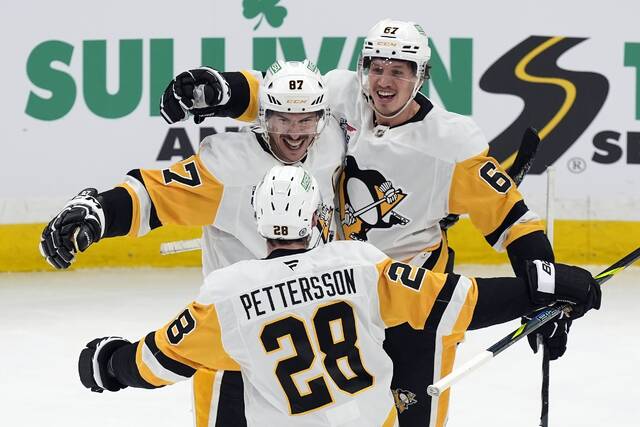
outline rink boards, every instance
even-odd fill
[[[159,252],[160,243],[171,241],[193,239],[200,236],[200,228],[168,226],[155,230],[141,238],[133,238],[125,237],[106,239],[79,256],[72,268],[131,267],[177,267],[200,266],[200,251],[196,251],[163,256]],[[578,264],[609,264],[634,248],[640,241],[640,222],[606,221],[556,220],[554,245],[557,260],[567,263]],[[45,224],[14,224],[0,226],[0,241],[4,243],[0,247],[0,271],[34,271],[51,269],[38,252],[37,244]],[[463,219],[449,231],[451,245],[456,252],[456,264],[501,264],[509,262],[505,253],[497,253],[491,249],[468,219]]]

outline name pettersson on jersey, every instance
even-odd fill
[[[313,302],[338,295],[351,295],[357,293],[353,269],[343,269],[329,273],[325,273],[319,276],[313,275],[300,277],[276,284],[266,286],[238,296],[246,315],[248,321],[267,314],[282,312],[293,306]]]

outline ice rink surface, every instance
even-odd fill
[[[0,426],[84,426],[97,427],[120,426],[191,426],[192,421],[190,381],[153,391],[129,389],[116,393],[92,393],[83,388],[77,376],[77,357],[84,344],[95,337],[121,335],[133,341],[170,320],[196,296],[201,280],[200,269],[172,269],[140,270],[95,270],[50,273],[0,274]],[[638,329],[640,325],[640,270],[636,267],[620,273],[603,287],[603,309],[589,313],[571,329],[568,353],[563,358],[551,364],[550,408],[549,425],[553,427],[640,427],[640,349]],[[540,403],[540,355],[534,356],[525,341],[521,341],[454,387],[448,427],[477,426],[505,427],[538,426]],[[458,352],[457,363],[464,362],[517,327],[516,321],[469,334]],[[510,274],[510,267],[461,266],[458,272],[483,277]],[[593,274],[602,268],[592,267]]]

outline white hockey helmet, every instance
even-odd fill
[[[269,142],[269,132],[280,132],[271,128],[268,120],[270,112],[291,113],[303,113],[318,112],[318,120],[312,124],[312,128],[299,130],[299,133],[313,134],[315,139],[322,131],[330,115],[326,94],[326,86],[323,78],[315,64],[307,59],[303,61],[290,61],[286,62],[279,60],[272,64],[268,69],[260,89],[259,102],[259,122],[264,138]],[[278,159],[284,163],[291,163]]]
[[[316,213],[321,203],[321,195],[316,179],[301,166],[278,165],[271,168],[255,189],[252,199],[252,204],[254,209],[258,232],[264,238],[280,240],[294,240],[309,237],[312,232],[314,212]]]
[[[415,72],[416,78],[412,95],[405,106],[391,117],[394,117],[404,110],[419,90],[424,80],[428,78],[428,65],[431,55],[431,50],[428,44],[428,38],[422,27],[414,22],[383,19],[374,25],[369,31],[365,39],[358,64],[358,74],[362,90],[374,110],[379,114],[372,102],[369,92],[368,72],[372,57],[390,60],[398,60],[407,61],[415,64]]]

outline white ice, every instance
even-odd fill
[[[104,427],[111,426],[192,426],[190,381],[157,390],[128,389],[118,393],[92,393],[83,388],[77,376],[77,357],[84,344],[93,338],[108,335],[119,335],[135,340],[169,320],[194,298],[201,281],[200,269],[138,270],[95,270],[53,273],[1,274],[0,282],[0,426]],[[616,276],[603,289],[603,309],[589,313],[571,329],[568,353],[563,358],[551,364],[550,410],[549,425],[553,427],[637,427],[640,423],[640,346],[638,340],[640,321],[640,269],[629,269]],[[507,427],[538,426],[540,403],[540,355],[534,357],[524,339],[454,386],[448,427],[477,426]],[[457,364],[472,357],[517,327],[515,322],[469,333],[458,353]],[[486,277],[509,273],[509,267],[460,266],[460,272]]]

